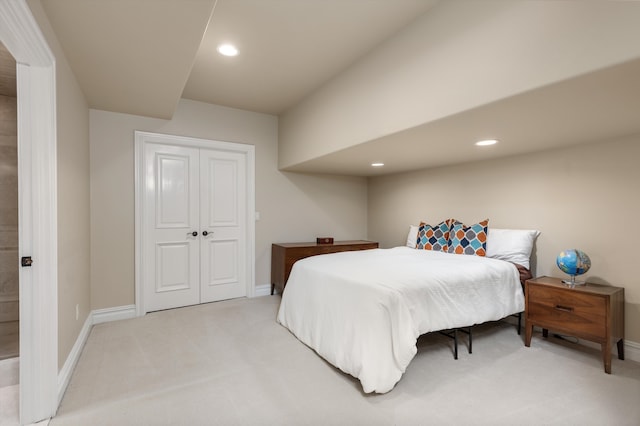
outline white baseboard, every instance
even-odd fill
[[[83,348],[87,340],[93,325],[118,320],[133,318],[135,317],[135,305],[126,305],[124,306],[94,310],[89,314],[62,368],[58,374],[58,406],[64,395],[74,369],[78,361]]]
[[[110,308],[98,309],[92,311],[93,324],[97,324],[119,320],[135,318],[136,316],[136,305],[126,305]]]
[[[254,296],[254,297],[267,296],[271,294],[271,285],[269,284],[265,284],[263,285],[259,285],[255,287]]]
[[[625,341],[624,343],[625,359],[631,360],[636,362],[640,362],[640,343],[635,342],[631,341]]]
[[[640,362],[640,344],[632,341],[624,340],[624,350],[625,360],[629,360],[633,361]],[[578,339],[578,344],[594,349],[601,350],[601,345],[597,343],[582,339]],[[617,346],[613,345],[611,350],[614,359],[618,358],[617,357]],[[550,329],[550,335],[552,332]]]
[[[62,368],[58,374],[58,397],[57,406],[59,406],[70,380],[72,374],[79,359],[80,355],[89,335],[92,325],[92,313],[90,313],[87,318]]]

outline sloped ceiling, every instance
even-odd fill
[[[216,7],[183,94],[185,98],[247,110],[278,115],[294,105],[325,82],[425,12],[434,4],[433,0],[218,0]],[[216,46],[225,42],[233,42],[241,53],[233,59],[216,54]]]
[[[209,20],[214,4],[213,0],[113,0],[105,1],[83,0],[43,0],[42,5],[91,108],[168,119],[172,117],[192,68],[193,62]]]
[[[42,0],[42,4],[91,108],[167,119],[171,117],[180,97],[252,111],[277,114],[290,107],[307,94],[430,8],[435,0],[124,0],[96,1],[88,0]],[[241,53],[235,58],[223,57],[216,52],[217,44],[234,41]]]

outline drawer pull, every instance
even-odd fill
[[[560,305],[556,305],[555,308],[555,309],[566,312],[573,312],[574,308]]]

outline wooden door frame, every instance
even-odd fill
[[[19,276],[20,342],[20,424],[33,423],[54,416],[59,402],[58,366],[57,227],[57,188],[55,58],[29,8],[24,0],[0,1],[0,39],[17,61],[18,142],[19,220],[19,256],[32,256],[34,261],[32,268],[20,268]]]
[[[168,145],[209,149],[242,153],[246,156],[247,206],[246,222],[247,230],[246,265],[247,269],[247,297],[253,297],[255,293],[255,149],[253,145],[196,138],[139,131],[135,131],[135,172],[134,176],[135,182],[135,296],[136,316],[145,316],[144,305],[144,275],[143,254],[144,246],[143,242],[144,222],[144,191],[146,184],[144,173],[144,147],[146,143],[163,144]]]

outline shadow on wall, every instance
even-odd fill
[[[537,238],[534,240],[531,252],[530,259],[530,266],[529,270],[530,270],[533,277],[534,277],[538,276],[537,271],[537,265],[538,261],[537,254]]]
[[[317,236],[333,236],[336,240],[347,239],[365,239],[367,232],[367,179],[362,177],[355,177],[281,172],[289,185],[273,196],[277,206],[278,221],[286,224],[282,239],[294,241],[308,240]]]

